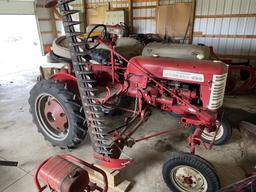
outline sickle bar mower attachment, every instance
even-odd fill
[[[72,0],[60,0],[58,4],[62,18],[63,23],[65,32],[68,40],[73,66],[74,71],[76,76],[82,102],[85,113],[87,120],[88,129],[92,144],[95,152],[101,156],[100,160],[106,159],[111,162],[112,157],[114,157],[115,164],[114,168],[119,168],[123,167],[124,160],[119,160],[120,153],[114,154],[114,145],[111,136],[108,134],[103,112],[101,106],[97,101],[96,95],[97,87],[97,83],[88,63],[83,57],[87,53],[79,48],[80,42],[78,36],[82,34],[75,31],[74,22],[72,16],[80,11],[71,10],[68,3],[72,2]],[[129,161],[125,162],[128,163]]]

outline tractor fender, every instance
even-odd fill
[[[57,73],[51,76],[50,79],[54,80],[67,85],[67,89],[75,94],[80,98],[80,95],[77,83],[77,78],[74,76],[68,73],[64,72],[60,72],[58,73]]]

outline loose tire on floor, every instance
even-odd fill
[[[214,145],[222,145],[228,142],[230,139],[232,135],[232,127],[230,123],[225,119],[222,119],[221,124],[220,128],[219,126],[218,134],[216,136],[215,140]],[[202,134],[201,137],[203,141],[207,143],[211,143],[213,139],[216,132],[209,132],[205,129]],[[192,132],[196,131],[195,130],[195,127],[192,127]],[[217,125],[219,121],[220,122],[219,120],[217,123]]]
[[[64,84],[51,80],[43,80],[37,83],[36,83],[30,92],[29,105],[30,103],[30,111],[33,117],[33,122],[37,125],[38,130],[44,137],[47,140],[54,146],[58,146],[61,148],[72,148],[79,144],[85,137],[87,133],[87,127],[83,110],[80,102],[73,93],[66,89]]]
[[[162,171],[163,178],[167,186],[169,187],[170,191],[177,192],[217,192],[220,187],[219,181],[218,177],[213,168],[211,164],[204,159],[198,156],[186,153],[178,152],[176,153],[172,153],[170,158],[164,163]]]

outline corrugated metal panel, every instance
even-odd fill
[[[196,18],[195,23],[194,32],[201,32],[205,35],[209,34],[218,35],[256,35],[256,17],[228,17],[224,18]],[[256,13],[256,0],[197,0],[196,15],[202,15],[207,16],[211,15],[242,14]],[[251,38],[222,38],[196,37],[193,42],[194,44],[201,43],[208,45],[212,45],[217,53],[228,55],[249,55],[254,56],[256,55],[255,50],[256,45],[255,43],[255,39]]]
[[[137,19],[133,21],[134,28],[134,32],[141,33],[155,33],[156,31],[156,23],[155,19]],[[147,8],[143,9],[134,9],[133,12],[133,16],[136,17],[155,17],[156,15],[156,8]],[[98,4],[102,4],[108,2],[127,2],[127,0],[86,0],[87,4],[93,4],[97,3]],[[153,6],[157,5],[157,0],[156,1],[134,2],[133,5],[134,7],[141,6]],[[160,0],[159,4],[162,5],[166,5],[178,2],[190,2],[193,0]],[[114,7],[116,8],[119,7],[126,7],[129,5],[126,3],[119,3],[117,4],[110,5]]]
[[[40,39],[42,48],[42,52],[44,55],[44,50],[45,46],[49,46],[52,42],[55,37],[53,33],[52,32],[53,29],[52,28],[49,15],[50,15],[49,9],[48,9],[41,7],[36,7],[36,16],[38,24],[38,28],[40,35]]]
[[[156,24],[155,19],[142,19],[140,20],[134,20],[134,26],[135,32],[140,33],[154,33],[156,30]],[[154,8],[149,8],[145,9],[135,9],[133,12],[134,17],[155,17],[156,13],[156,9]],[[136,3],[133,3],[134,8],[135,7],[142,6],[150,6],[157,5],[157,2],[140,2]]]
[[[213,34],[217,36],[222,35],[239,35],[256,35],[256,17],[227,17],[223,18],[219,17],[220,18],[196,18],[194,26],[194,32],[201,32],[205,35],[211,35],[211,37],[194,37],[193,43],[196,44],[200,43],[205,44],[209,46],[213,46],[216,52],[227,55],[243,55],[256,56],[256,38],[228,38],[212,37]],[[204,16],[218,15],[235,14],[256,14],[256,0],[197,0],[196,11],[197,16],[203,15]],[[140,33],[155,33],[156,29],[156,24],[155,19],[139,19],[133,21],[135,32]],[[156,13],[156,9],[154,8],[146,9],[134,9],[133,14],[134,17],[155,17]],[[161,5],[165,5],[173,3],[182,2],[192,2],[192,0],[160,0],[159,3]],[[101,3],[121,1],[127,2],[127,0],[87,0],[87,3],[95,3],[99,4]],[[148,6],[157,5],[157,1],[153,2],[149,1],[147,2],[141,2],[133,3],[133,6]],[[127,3],[125,4],[119,3],[117,4],[111,4],[111,6],[116,7],[128,7]]]
[[[135,32],[140,33],[155,33],[156,31],[156,23],[155,19],[149,20],[145,20],[141,19],[143,20],[135,20],[134,23]],[[153,9],[142,9],[134,10],[133,13],[135,17],[155,17],[157,12],[155,8],[151,8]],[[160,0],[159,4],[162,5],[168,5],[173,3],[184,2],[190,2],[193,0]],[[148,2],[134,3],[133,6],[146,6],[157,5],[157,4],[156,0],[155,2]]]
[[[56,20],[55,22],[54,18],[52,21],[51,16],[50,9],[44,8],[44,0],[37,0],[37,2],[35,6],[35,11],[38,27],[39,34],[41,45],[42,51],[42,55],[43,53],[44,55],[51,45],[54,39],[58,35],[60,35],[60,31],[61,33],[63,27],[61,22]],[[52,13],[53,15],[55,14],[53,13]]]

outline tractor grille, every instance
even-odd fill
[[[227,78],[227,72],[226,74],[220,75],[213,75],[213,77],[211,91],[210,99],[208,107],[209,109],[213,110],[217,109],[222,106],[223,103],[225,90]]]

